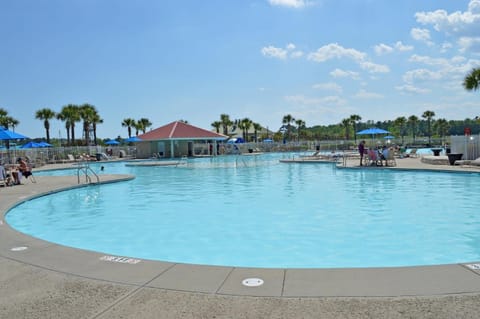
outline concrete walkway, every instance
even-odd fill
[[[4,214],[18,202],[64,189],[87,186],[78,182],[76,176],[49,177],[36,176],[37,182],[0,189],[0,318],[477,318],[480,311],[480,273],[476,263],[421,267],[351,269],[262,269],[200,266],[141,260],[68,248],[29,237],[13,230],[5,223]],[[477,167],[462,167],[424,164],[418,159],[398,159],[396,169],[427,169],[480,171]],[[121,175],[101,175],[101,183],[130,180],[133,176]],[[255,288],[243,286],[242,281],[248,278],[261,278],[265,284]],[[348,160],[345,169],[385,169],[358,166],[358,160]]]

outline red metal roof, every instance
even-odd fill
[[[191,139],[216,140],[221,140],[226,139],[229,137],[188,124],[179,121],[175,121],[166,125],[150,131],[144,134],[137,136],[143,140],[160,140],[183,139]]]

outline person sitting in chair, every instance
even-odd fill
[[[24,160],[20,157],[19,159],[18,157],[17,163],[19,164],[18,169],[22,174],[25,178],[27,178],[32,175],[32,173],[30,169],[25,160]]]

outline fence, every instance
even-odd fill
[[[114,156],[123,157],[121,156],[135,157],[136,148],[127,146],[122,146],[106,147],[100,146],[77,146],[73,147],[60,147],[38,148],[34,148],[18,149],[14,148],[10,149],[4,149],[0,150],[0,157],[4,163],[15,163],[17,158],[22,157],[28,158],[31,163],[37,166],[40,166],[49,163],[56,163],[68,160],[68,155],[72,155],[77,158],[84,154],[94,156],[98,153],[108,153]]]
[[[450,136],[451,146],[451,153],[456,153],[463,154],[462,159],[465,160],[473,160],[480,157],[480,135],[468,135],[463,136]]]

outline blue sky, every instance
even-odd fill
[[[229,0],[193,0],[131,1],[109,0],[0,0],[0,106],[21,122],[15,130],[31,137],[45,136],[42,122],[33,118],[36,110],[46,107],[58,112],[63,105],[89,103],[95,105],[104,121],[98,128],[98,136],[104,138],[128,135],[121,123],[124,118],[149,118],[154,128],[181,119],[208,130],[223,112],[233,119],[247,118],[277,131],[285,114],[305,121],[307,126],[335,124],[352,114],[359,114],[363,121],[392,120],[399,116],[421,115],[426,110],[435,111],[436,118],[459,119],[472,118],[479,115],[479,93],[466,92],[461,85],[465,73],[480,65],[480,0]],[[50,136],[66,138],[66,133],[61,122],[52,120]]]

